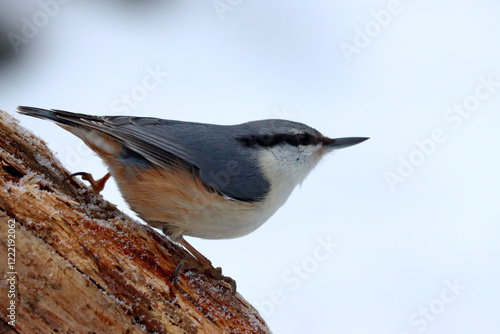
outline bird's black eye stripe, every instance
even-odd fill
[[[258,145],[262,147],[272,147],[276,145],[286,143],[293,146],[306,145],[314,145],[319,143],[320,139],[316,137],[306,133],[301,133],[297,134],[287,134],[265,135],[254,136],[254,135],[237,138],[241,143],[246,146],[253,146]]]
[[[301,145],[308,145],[310,141],[310,136],[308,134],[304,133],[297,135],[297,140],[300,146]]]

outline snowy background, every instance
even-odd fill
[[[257,119],[284,118],[303,122],[332,137],[369,136],[370,141],[335,153],[324,160],[277,214],[253,234],[239,239],[223,241],[188,240],[237,281],[240,293],[261,311],[274,333],[368,333],[372,334],[465,333],[500,333],[500,154],[498,134],[500,119],[500,5],[493,0],[459,1],[399,0],[369,1],[265,1],[261,0],[171,1],[73,1],[63,0],[15,1],[0,0],[0,108],[14,114],[17,104],[95,114],[126,114],[225,124],[234,124]],[[35,119],[19,116],[23,124],[46,141],[71,171],[88,171],[99,177],[106,172],[101,162],[78,139],[54,125]],[[114,184],[108,183],[103,196],[127,210]]]

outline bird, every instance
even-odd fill
[[[80,172],[72,174],[68,177],[80,176],[89,182],[95,192],[100,193],[109,177],[113,177],[124,199],[133,211],[148,224],[159,229],[172,240],[182,245],[195,258],[189,263],[181,261],[175,271],[175,279],[184,266],[197,268],[214,278],[228,282],[236,290],[235,281],[223,275],[221,268],[213,268],[211,261],[185,240],[184,236],[212,239],[227,239],[241,237],[253,232],[271,217],[287,200],[296,186],[300,184],[324,156],[333,151],[355,145],[370,139],[366,137],[328,138],[315,129],[302,123],[280,119],[257,120],[235,125],[221,125],[171,120],[149,117],[119,116],[97,116],[54,109],[44,109],[19,105],[18,110],[20,114],[51,121],[78,137],[103,160],[109,171],[102,179],[95,180],[90,173]]]

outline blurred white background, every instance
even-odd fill
[[[324,160],[277,214],[253,234],[239,239],[223,241],[189,240],[238,283],[239,292],[260,310],[274,333],[395,333],[500,333],[500,310],[500,156],[498,130],[500,119],[500,5],[493,0],[459,1],[265,1],[261,0],[171,1],[72,1],[64,0],[14,1],[0,0],[0,108],[14,114],[18,104],[94,114],[126,114],[225,124],[232,124],[264,118],[285,118],[309,124],[330,137],[369,136],[370,141],[334,154]],[[43,138],[72,172],[85,171],[104,176],[105,167],[76,137],[45,121],[19,116],[21,123]],[[108,183],[103,196],[128,211],[114,184]]]

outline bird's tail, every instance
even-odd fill
[[[103,159],[107,161],[112,161],[116,156],[122,152],[122,146],[104,130],[108,129],[101,125],[105,122],[102,117],[97,116],[75,113],[59,110],[50,110],[33,107],[19,106],[18,109],[19,113],[25,115],[52,121],[64,129],[70,132],[84,141],[86,145],[90,147],[94,151]]]
[[[19,113],[25,115],[35,117],[37,118],[50,120],[57,123],[68,125],[72,125],[70,121],[60,118],[54,110],[50,110],[32,107],[24,106],[19,106],[18,109]]]
[[[67,112],[69,111],[57,110],[53,109],[51,110],[33,107],[23,106],[19,106],[17,109],[20,114],[34,117],[38,118],[52,121],[60,125],[65,125],[70,127],[74,127],[81,126],[81,120],[102,122],[102,119],[95,116],[77,113]]]

